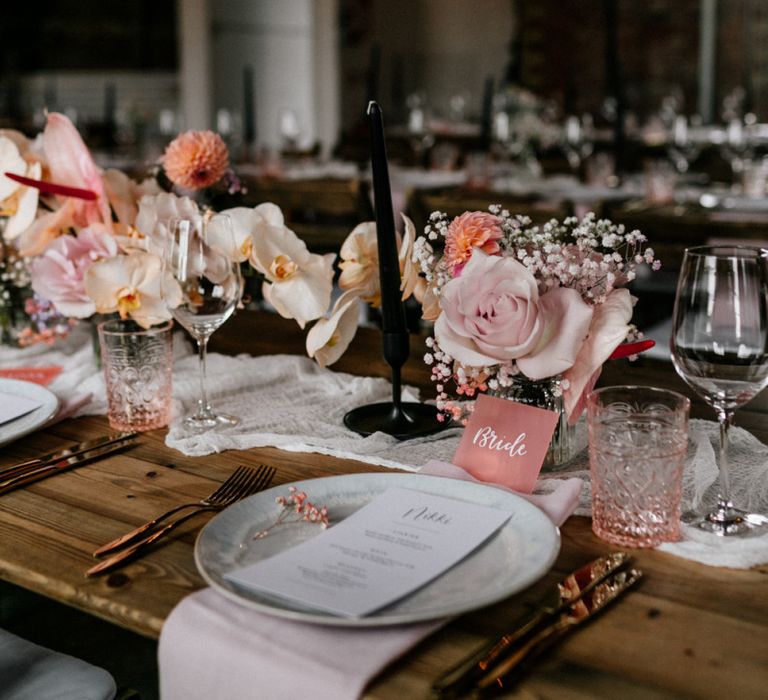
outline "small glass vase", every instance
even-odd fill
[[[586,448],[587,442],[586,431],[578,425],[570,425],[564,409],[560,376],[534,381],[522,375],[513,376],[511,385],[488,391],[489,395],[556,412],[560,415],[555,427],[552,439],[543,464],[542,471],[556,471],[564,467]]]

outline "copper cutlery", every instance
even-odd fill
[[[76,456],[100,447],[109,445],[136,437],[139,433],[133,432],[121,432],[104,436],[72,445],[39,457],[30,459],[16,464],[0,468],[0,482],[28,469],[46,466],[52,462]]]
[[[589,594],[629,561],[629,555],[620,552],[601,557],[572,572],[556,585],[537,609],[534,614],[526,616],[513,630],[488,643],[441,675],[432,686],[432,692],[442,697],[457,697],[467,691],[514,650],[518,642],[522,641],[535,630],[553,624],[575,604],[585,596]]]
[[[274,477],[276,471],[274,467],[261,465],[257,468],[242,466],[238,467],[232,475],[208,496],[198,501],[179,505],[108,543],[100,547],[93,553],[96,557],[113,552],[115,553],[89,569],[85,576],[91,576],[103,573],[112,569],[131,558],[192,517],[202,512],[222,509],[244,498],[267,488]],[[194,509],[157,529],[158,525],[177,513],[188,508]]]
[[[122,433],[100,438],[79,444],[37,459],[10,466],[0,470],[0,495],[41,480],[129,446],[138,433]]]
[[[539,654],[551,646],[574,628],[590,619],[634,585],[642,578],[642,572],[636,569],[629,569],[612,574],[572,604],[554,621],[529,638],[523,645],[516,649],[474,683],[475,695],[482,696],[507,689],[516,679],[509,677],[512,671],[518,667],[522,662]]]

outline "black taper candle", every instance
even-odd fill
[[[376,101],[370,101],[367,112],[370,126],[372,171],[378,247],[381,297],[382,328],[385,333],[407,333],[406,319],[401,297],[401,281],[386,152],[382,114]]]
[[[361,406],[346,413],[344,417],[344,426],[363,435],[369,435],[380,431],[404,439],[433,433],[441,429],[435,406],[411,402],[403,402],[401,396],[401,369],[409,354],[409,339],[400,287],[401,281],[387,162],[382,115],[378,104],[372,100],[368,106],[367,113],[370,125],[372,170],[378,246],[383,334],[383,356],[391,368],[392,384],[392,401]]]
[[[252,66],[245,66],[243,69],[243,110],[244,132],[244,139],[246,147],[250,148],[255,145],[256,139],[256,124],[254,100],[254,78]]]
[[[484,150],[490,150],[492,138],[493,101],[494,85],[494,78],[492,74],[485,78],[482,98],[481,111],[481,124],[480,147]]]
[[[615,0],[603,0],[604,4],[605,30],[605,56],[606,84],[607,94],[615,99],[616,108],[613,126],[613,144],[615,173],[621,179],[624,173],[625,139],[624,125],[625,111],[625,105],[622,76],[622,68],[619,47],[619,9]]]

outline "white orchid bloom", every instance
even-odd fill
[[[188,219],[197,224],[201,217],[197,204],[188,197],[180,197],[171,193],[164,192],[154,195],[146,195],[140,198],[133,234],[130,241],[120,241],[126,247],[138,247],[146,251],[162,257],[167,245],[167,241],[169,236],[168,223],[171,219]]]
[[[182,299],[181,288],[169,273],[163,271],[161,259],[157,256],[146,252],[137,251],[130,254],[99,260],[93,263],[85,273],[85,291],[94,302],[98,312],[103,313],[119,312],[122,318],[131,318],[144,328],[168,320],[171,316],[169,309],[179,305]]]
[[[270,202],[265,202],[254,207],[254,211],[261,216],[266,223],[273,226],[285,226],[284,216],[280,207]]]
[[[342,245],[340,252],[341,261],[339,265],[341,272],[339,279],[339,285],[341,289],[349,291],[357,291],[363,300],[378,308],[380,304],[380,288],[377,235],[375,222],[363,222],[354,228]]]
[[[208,242],[223,252],[233,261],[242,262],[251,259],[252,255],[254,238],[261,226],[268,225],[280,227],[284,227],[284,218],[281,210],[277,205],[270,203],[263,203],[253,208],[237,207],[222,211],[221,214],[229,217],[232,224],[232,240],[227,237],[223,239],[209,237]]]
[[[222,252],[231,260],[241,262],[248,260],[251,256],[253,245],[253,233],[264,220],[254,208],[236,207],[221,212],[222,215],[228,216],[231,222],[232,236],[224,235],[223,227],[209,233],[208,243]]]
[[[365,301],[376,307],[380,306],[380,279],[376,222],[364,222],[355,227],[344,242],[340,250],[341,261],[338,265],[342,271],[339,280],[339,286],[345,290],[357,290]],[[401,277],[402,301],[413,295],[421,303],[426,289],[426,281],[419,274],[419,267],[412,259],[416,235],[414,223],[406,216],[402,214],[405,227],[404,235],[399,245],[398,258]]]
[[[20,185],[12,198],[15,199],[15,209],[9,218],[3,234],[6,241],[12,241],[29,228],[35,220],[38,210],[39,192],[37,188]],[[40,180],[42,169],[41,163],[37,162],[30,165],[27,171],[27,177]]]
[[[42,159],[41,147],[35,147],[39,139],[40,135],[34,140],[30,140],[20,131],[12,129],[0,129],[0,138],[6,138],[12,141],[15,145],[22,157],[29,162],[33,162]]]
[[[341,295],[336,301],[329,317],[319,319],[309,331],[306,340],[306,347],[309,357],[313,357],[321,367],[329,366],[338,360],[346,350],[354,337],[358,326],[360,296],[356,291],[352,290]]]
[[[0,140],[0,211],[9,218],[2,236],[7,241],[13,240],[32,225],[37,214],[39,194],[38,188],[25,186],[5,176],[7,172],[40,180],[43,165],[37,160],[27,161],[22,154],[29,150],[24,136],[15,132],[3,130]]]
[[[413,295],[422,304],[426,290],[426,280],[419,273],[419,265],[413,261],[413,249],[416,238],[415,226],[410,218],[402,214],[404,225],[404,234],[399,253],[399,263],[401,275],[401,282],[402,300],[404,301]]]
[[[6,171],[21,176],[27,175],[27,163],[22,156],[15,142],[6,136],[0,136],[0,203],[12,196],[21,186],[19,183],[5,176]]]
[[[334,254],[320,255],[310,253],[305,244],[295,233],[283,225],[273,225],[262,219],[254,233],[251,263],[267,280],[263,285],[264,298],[285,318],[294,318],[302,329],[307,322],[321,317],[329,305],[332,288]]]

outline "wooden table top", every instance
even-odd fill
[[[350,460],[261,448],[196,458],[186,457],[164,446],[165,430],[143,434],[132,449],[0,497],[0,577],[151,638],[157,638],[168,612],[186,595],[204,586],[193,561],[194,537],[209,516],[201,515],[143,558],[99,579],[84,579],[94,548],[174,505],[204,497],[239,464],[270,464],[277,468],[276,484],[325,475],[386,470]],[[546,655],[519,687],[520,697],[582,698],[587,697],[764,697],[768,686],[768,565],[750,570],[732,570],[704,566],[655,551],[638,550],[632,553],[646,576],[640,587]],[[484,640],[499,633],[563,574],[613,549],[592,534],[588,519],[572,516],[562,528],[562,549],[552,570],[532,588],[501,603],[459,618],[424,642],[379,676],[367,690],[365,698],[426,697],[431,679]],[[214,335],[214,350],[231,353],[303,352],[303,335],[292,322],[248,311],[237,316]],[[87,417],[65,421],[3,448],[0,466],[108,432],[106,417]],[[630,368],[623,360],[606,366],[602,384],[639,383],[686,390],[669,365],[643,361]],[[363,329],[336,370],[387,376],[387,368],[379,354],[379,334]],[[763,395],[737,414],[737,422],[768,442],[768,397]],[[416,346],[404,372],[405,381],[421,386],[429,383]],[[712,418],[706,407],[694,398],[693,415]]]

